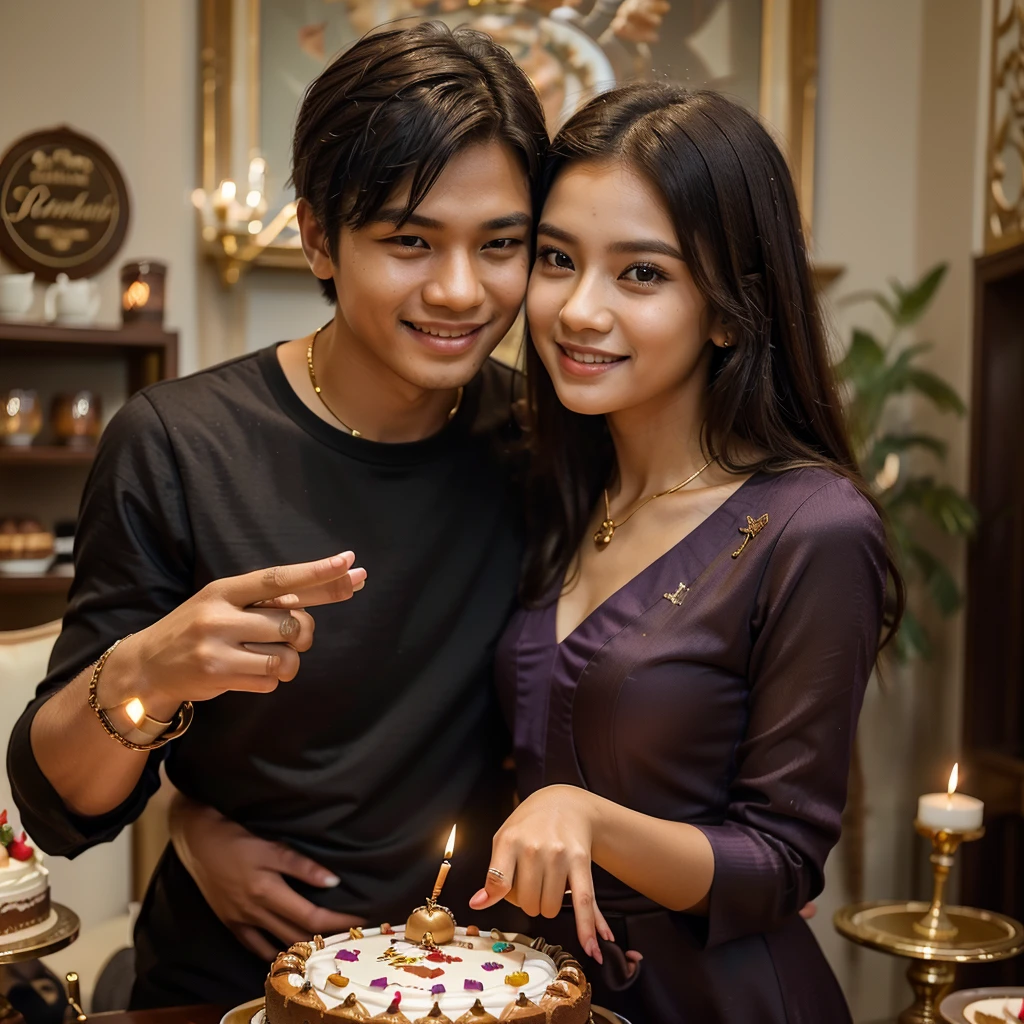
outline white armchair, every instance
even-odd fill
[[[47,857],[46,863],[51,875],[51,891],[54,899],[72,908],[82,920],[82,932],[79,940],[69,948],[47,959],[47,964],[60,978],[69,969],[77,970],[81,978],[83,1000],[88,1008],[95,978],[111,954],[130,941],[128,910],[131,888],[131,830],[125,830],[114,842],[95,847],[73,860],[60,857]],[[15,722],[31,698],[38,683],[45,675],[50,652],[60,631],[60,621],[55,621],[33,628],[0,633],[0,730],[5,757],[7,742]],[[0,784],[0,808],[9,808],[13,818],[18,820],[5,771]]]

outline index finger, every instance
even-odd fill
[[[269,600],[288,594],[325,586],[346,575],[353,564],[355,556],[350,550],[330,557],[309,562],[269,567],[219,581],[222,594],[230,602],[241,608],[262,601]]]

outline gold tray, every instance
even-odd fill
[[[1014,919],[998,913],[969,907],[949,906],[945,908],[947,915],[958,930],[957,936],[948,940],[929,939],[914,930],[913,925],[923,917],[930,907],[929,902],[875,901],[849,905],[838,910],[834,917],[835,929],[853,942],[888,953],[912,958],[949,962],[982,962],[1006,959],[1024,951],[1024,927]]]
[[[0,965],[33,959],[51,954],[71,944],[78,937],[80,926],[79,918],[72,910],[56,902],[51,902],[51,909],[57,913],[57,921],[46,931],[28,938],[17,939],[17,932],[4,936],[0,936]]]

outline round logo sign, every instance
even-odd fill
[[[62,272],[73,278],[94,275],[114,258],[125,238],[129,220],[129,199],[124,179],[114,160],[98,143],[65,127],[30,134],[16,141],[0,160],[0,250],[18,267],[35,272],[43,280],[53,280]]]

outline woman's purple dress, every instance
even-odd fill
[[[714,849],[715,873],[707,917],[667,911],[595,866],[596,896],[621,949],[638,949],[645,958],[631,985],[612,969],[617,950],[605,947],[605,970],[581,954],[568,908],[555,921],[537,921],[535,931],[572,949],[589,970],[595,1001],[638,1023],[835,1024],[851,1019],[841,991],[799,909],[822,890],[825,857],[838,839],[855,727],[879,640],[886,575],[884,528],[869,502],[847,481],[821,468],[750,477],[714,514],[597,608],[560,644],[555,641],[555,604],[516,613],[501,642],[498,657],[499,689],[514,736],[520,795],[557,783],[579,786],[645,814],[692,824],[703,831]]]

